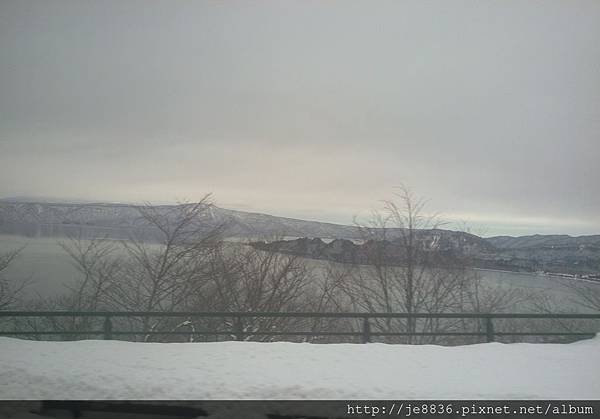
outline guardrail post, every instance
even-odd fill
[[[371,333],[369,320],[368,316],[363,319],[363,328],[362,333],[363,331],[362,338],[362,343],[370,343],[371,341]]]
[[[243,336],[243,327],[242,320],[240,316],[236,316],[235,318],[234,316],[234,333],[237,341],[243,341],[244,337]]]
[[[494,342],[494,328],[492,320],[492,317],[488,316],[486,318],[486,334],[487,342]]]
[[[112,338],[112,323],[110,317],[106,316],[103,326],[103,330],[104,340],[111,340]]]

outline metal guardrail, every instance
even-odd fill
[[[89,317],[104,318],[102,330],[54,331],[0,331],[0,335],[100,335],[107,340],[119,335],[193,335],[234,336],[236,340],[242,341],[247,336],[348,336],[361,337],[364,344],[370,342],[373,336],[484,336],[487,342],[493,342],[498,336],[568,336],[591,337],[599,331],[579,332],[495,332],[493,319],[593,319],[600,320],[600,314],[543,314],[521,313],[354,313],[279,312],[201,312],[191,311],[169,312],[141,311],[0,311],[0,318],[29,317],[43,318],[54,317]],[[215,318],[232,319],[232,330],[225,331],[114,331],[112,319],[121,317],[139,317],[144,318],[161,317],[184,318]],[[243,318],[309,318],[316,319],[335,318],[362,319],[362,330],[358,332],[301,331],[246,332],[243,328]],[[479,319],[485,321],[485,332],[372,332],[370,319]]]

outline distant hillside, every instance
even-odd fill
[[[92,228],[105,228],[110,236],[110,229],[119,229],[135,228],[139,223],[140,215],[133,205],[125,204],[87,203],[37,202],[23,202],[7,200],[0,200],[0,225],[25,225],[29,224],[38,225],[49,225],[78,226]],[[297,237],[305,236],[329,238],[346,238],[355,239],[360,237],[358,229],[353,226],[349,226],[279,217],[263,214],[231,210],[212,206],[206,213],[206,222],[213,224],[225,224],[225,236],[255,238],[292,236]],[[160,205],[155,207],[166,212],[172,209],[174,205]]]
[[[574,237],[567,235],[532,235],[528,236],[513,237],[509,236],[499,236],[486,238],[487,241],[496,247],[502,249],[520,249],[543,248],[554,249],[558,248],[567,249],[579,249],[588,248],[597,250],[600,249],[600,235],[594,235]]]
[[[435,229],[419,231],[418,237],[425,246],[437,246],[447,252],[455,252],[471,259],[478,266],[484,268],[532,272],[540,271],[571,274],[600,274],[600,235],[574,237],[563,235],[538,235],[518,237],[503,236],[484,238],[461,232]],[[35,202],[6,199],[0,201],[0,232],[17,234],[44,235],[48,230],[53,235],[60,235],[67,231],[83,231],[85,236],[103,236],[115,238],[126,238],[131,231],[139,227],[140,213],[130,204],[94,203]],[[204,215],[207,226],[225,224],[225,236],[265,242],[283,238],[314,238],[355,241],[363,238],[360,230],[353,226],[302,220],[227,209],[211,206]],[[348,257],[339,255],[334,257],[329,245],[324,247],[317,243],[318,250],[310,251],[309,257],[323,258]],[[269,250],[293,252],[288,248],[295,244],[270,244]],[[400,230],[391,228],[387,237],[391,242],[400,236]],[[166,213],[172,209],[174,205],[158,205],[157,209]],[[334,245],[351,249],[356,243],[338,242]]]
[[[498,259],[510,264],[521,266],[530,270],[540,270],[548,272],[571,274],[600,274],[600,235],[595,235],[574,237],[566,235],[533,235],[518,237],[500,236],[485,239],[498,249]]]
[[[450,265],[455,261],[461,260],[471,267],[518,272],[541,272],[566,275],[574,275],[600,279],[600,251],[587,248],[581,248],[577,250],[556,248],[542,249],[535,247],[526,249],[496,248],[485,239],[459,232],[444,232],[437,230],[418,231],[417,247],[424,257],[433,262],[437,261],[442,265]],[[300,238],[289,240],[282,240],[270,242],[253,242],[253,246],[263,250],[296,255],[309,258],[330,260],[336,262],[362,264],[367,263],[374,249],[381,251],[386,265],[403,265],[405,261],[405,248],[401,240],[355,242],[344,239],[337,239],[328,243],[318,238]]]
[[[369,255],[378,254],[383,255],[382,263],[392,265],[402,265],[406,259],[405,245],[402,237],[389,240],[371,240],[356,242],[345,239],[337,239],[327,243],[319,238],[300,238],[292,240],[281,240],[270,242],[252,242],[253,246],[262,250],[291,254],[316,259],[323,259],[346,263],[363,264],[369,262]],[[467,233],[436,229],[416,231],[416,248],[421,252],[424,260],[426,258],[432,262],[454,264],[456,260],[478,255],[493,255],[497,251],[482,238]]]

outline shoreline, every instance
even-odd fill
[[[511,274],[519,274],[537,277],[550,277],[554,279],[561,279],[583,281],[589,283],[600,285],[600,279],[596,279],[584,278],[570,274],[566,274],[543,272],[533,272],[515,271],[503,270],[484,268],[475,268],[474,266],[473,270],[480,271],[493,272]]]

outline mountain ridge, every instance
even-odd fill
[[[361,238],[356,235],[357,226],[338,223],[310,220],[274,215],[258,212],[224,208],[212,205],[217,212],[214,218],[229,218],[235,220],[262,222],[267,221],[286,226],[293,232],[302,233],[298,237],[310,236],[299,230],[305,228],[310,224],[324,228],[330,229],[332,233],[339,229],[337,233],[329,236],[315,235],[314,237],[328,238],[332,239],[339,238]],[[95,207],[106,208],[116,208],[131,209],[133,213],[137,214],[135,208],[145,205],[121,202],[81,201],[65,200],[57,198],[44,198],[36,199],[28,197],[8,197],[0,199],[0,222],[4,221],[1,215],[6,212],[8,206],[18,205],[27,210],[27,207],[39,206],[60,207],[71,207],[69,211],[63,211],[63,215],[70,214],[74,212]],[[481,238],[501,248],[516,248],[529,247],[525,242],[530,245],[552,241],[564,244],[569,241],[584,241],[588,243],[600,243],[600,234],[594,235],[540,234],[519,236],[500,235]],[[44,219],[29,216],[21,217],[11,216],[13,222],[18,217],[24,222],[61,223],[68,220],[58,218]],[[161,203],[152,206],[159,208],[172,208],[182,204],[169,204]],[[344,237],[343,233],[352,235],[352,237]],[[442,230],[444,231],[461,232],[457,230]],[[5,213],[4,219],[8,218]]]
[[[530,272],[542,271],[569,274],[600,274],[600,235],[576,236],[562,235],[498,236],[485,238],[459,231],[434,229],[418,231],[418,235],[424,243],[438,241],[449,250],[460,252],[479,261],[477,266],[486,268]],[[52,235],[59,235],[66,228],[89,232],[90,237],[127,238],[132,231],[140,228],[140,214],[133,204],[114,203],[17,202],[4,199],[0,201],[0,232],[18,233],[26,226],[41,226],[52,231]],[[248,241],[273,241],[283,238],[313,238],[337,240],[364,240],[364,232],[356,226],[288,218],[255,212],[226,209],[212,205],[204,215],[207,223],[226,226],[223,233],[225,237],[244,239]],[[401,236],[401,229],[389,229],[387,238],[392,240]],[[176,205],[161,204],[154,207],[166,214]],[[31,235],[43,235],[38,227]],[[321,257],[315,253],[311,256]]]

